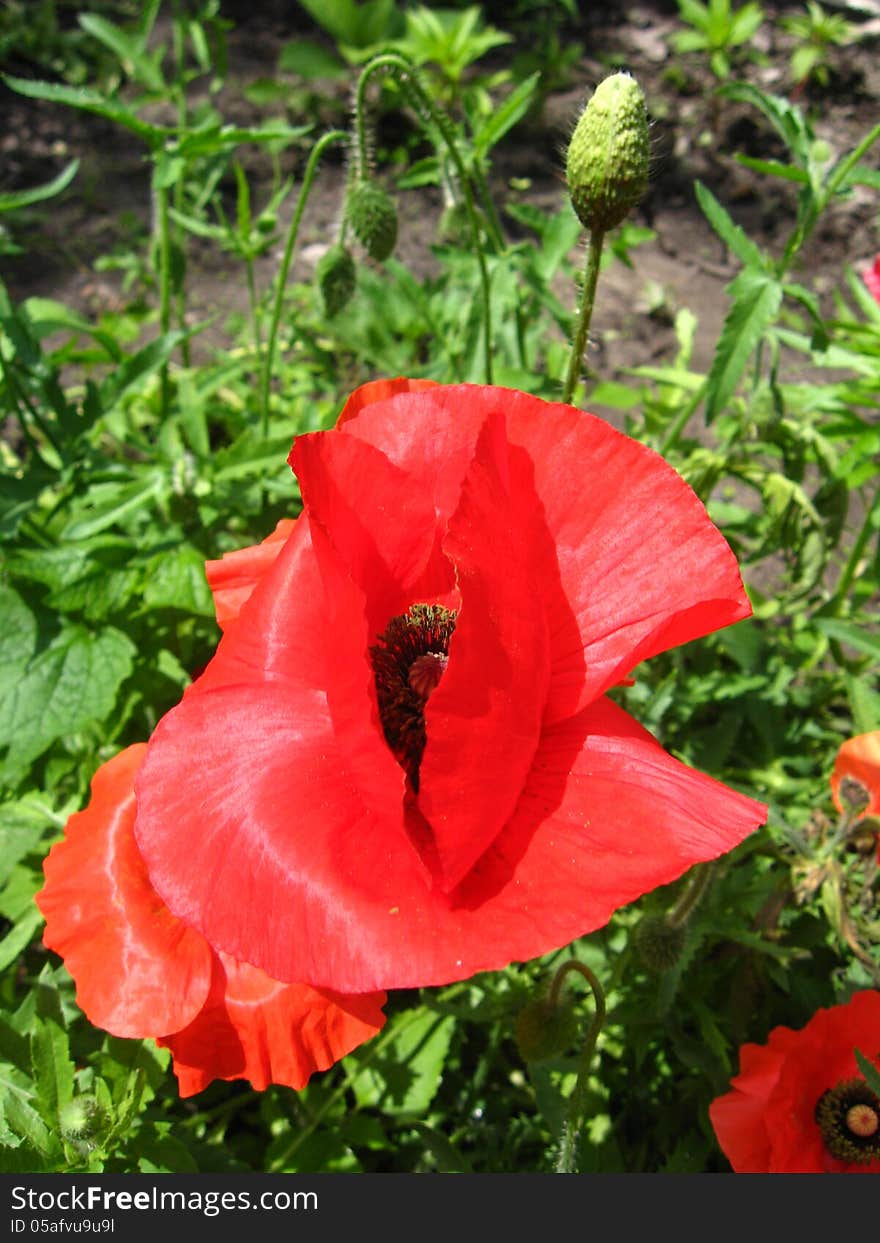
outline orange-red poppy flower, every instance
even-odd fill
[[[855,1048],[880,1067],[880,991],[865,991],[855,994],[847,1004],[819,1010],[799,1032],[783,1026],[772,1029],[765,1045],[747,1044],[740,1049],[740,1073],[731,1082],[731,1091],[712,1102],[708,1112],[719,1143],[736,1173],[880,1173],[880,1100],[867,1084],[855,1058]]]
[[[43,943],[60,954],[76,983],[78,1004],[94,1024],[120,1037],[154,1037],[171,1051],[182,1097],[201,1091],[214,1079],[246,1079],[259,1090],[274,1082],[301,1089],[314,1071],[324,1070],[382,1028],[384,993],[348,997],[300,984],[279,983],[260,970],[212,949],[203,936],[174,917],[152,888],[132,832],[136,811],[133,782],[147,747],[142,743],[126,749],[96,771],[89,807],[69,818],[63,840],[53,846],[44,864],[46,881],[36,900],[47,921]]]
[[[833,799],[838,810],[844,810],[840,786],[847,781],[857,784],[849,787],[850,792],[857,796],[857,806],[862,815],[880,816],[880,729],[847,739],[838,750],[830,780]],[[846,803],[853,802],[850,797]],[[847,793],[846,784],[843,793]]]
[[[874,259],[872,264],[863,270],[862,275],[865,284],[869,291],[877,302],[880,303],[880,253]]]
[[[172,912],[218,950],[259,967],[273,977],[349,992],[444,983],[549,951],[604,924],[618,907],[729,850],[765,819],[766,808],[675,761],[605,693],[645,658],[750,615],[734,556],[694,493],[659,456],[588,414],[506,389],[397,380],[355,392],[333,431],[300,436],[290,454],[305,504],[301,517],[263,545],[223,559],[208,569],[226,630],[214,659],[152,737],[137,783],[136,838],[152,884]]]

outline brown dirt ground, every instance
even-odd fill
[[[754,176],[735,162],[733,152],[779,158],[783,151],[771,128],[753,108],[712,99],[713,81],[702,58],[671,56],[668,37],[679,25],[674,2],[638,0],[630,5],[581,6],[585,16],[571,34],[584,48],[564,87],[548,96],[540,119],[518,128],[495,150],[494,187],[503,200],[511,179],[528,179],[527,202],[555,211],[565,196],[562,152],[586,94],[613,68],[628,68],[643,85],[652,119],[654,156],[651,187],[633,219],[654,229],[657,237],[633,252],[633,269],[615,262],[603,277],[593,323],[591,363],[602,379],[619,378],[627,367],[674,357],[673,313],[687,305],[699,319],[693,366],[708,368],[727,305],[723,290],[737,269],[701,215],[692,190],[696,178],[706,183],[756,242],[776,254],[792,224],[794,195],[788,183]],[[14,298],[49,295],[92,315],[125,304],[119,274],[97,272],[94,262],[148,224],[150,174],[141,147],[127,133],[94,116],[29,100],[0,87],[5,122],[0,129],[0,190],[45,182],[74,155],[81,159],[80,173],[64,195],[16,220],[13,234],[26,253],[2,259],[5,280]],[[847,12],[861,36],[853,46],[832,51],[833,72],[828,88],[801,91],[798,102],[810,111],[816,131],[839,154],[853,147],[880,117],[880,0],[858,0],[858,8]],[[216,103],[228,122],[254,123],[267,115],[247,102],[242,91],[254,78],[272,76],[281,44],[300,35],[321,39],[298,6],[273,3],[251,7],[225,0],[221,11],[236,21],[229,35],[229,77]],[[803,258],[803,275],[821,296],[841,283],[844,264],[860,269],[880,248],[877,192],[859,189],[827,214]],[[192,314],[245,311],[244,280],[229,282],[231,259],[209,245],[193,245],[187,281]],[[296,277],[306,278],[330,237],[338,210],[346,170],[333,156],[323,167],[304,221]],[[431,247],[441,206],[437,190],[402,193],[399,257],[418,275],[431,270]],[[746,75],[769,92],[793,95],[788,67],[792,42],[780,25],[782,14],[800,5],[767,3],[767,19],[754,44],[766,63],[746,66]],[[314,120],[317,131],[344,122],[347,84],[327,83],[287,112],[292,123]],[[260,177],[268,188],[268,164],[260,152],[244,150],[243,161],[257,183],[253,199],[261,205]],[[302,169],[307,151],[293,148],[282,156],[283,170],[295,176]],[[259,263],[258,279],[268,283],[280,259],[280,246]],[[505,27],[497,6],[488,6],[491,21]],[[508,65],[512,48],[501,50],[498,66]]]

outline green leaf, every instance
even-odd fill
[[[359,1105],[379,1108],[390,1114],[412,1113],[421,1115],[426,1111],[438,1090],[455,1023],[454,1017],[439,1015],[429,1010],[403,1013],[391,1021],[399,1030],[378,1056],[374,1054],[365,1067],[353,1076],[352,1088]],[[356,1067],[359,1054],[354,1054],[351,1059]]]
[[[0,971],[4,970],[12,964],[29,945],[44,920],[37,907],[29,907],[26,912],[0,941]]]
[[[172,608],[199,615],[214,616],[213,598],[205,575],[205,557],[189,543],[157,554],[148,561],[145,572],[144,605],[147,609]]]
[[[753,158],[737,152],[734,158],[743,166],[764,175],[773,176],[800,184],[805,184],[809,182],[809,178],[806,172],[796,166],[772,160]]]
[[[856,733],[867,733],[880,728],[880,693],[867,686],[864,680],[847,674],[846,683],[847,693]]]
[[[43,1019],[31,1037],[31,1061],[36,1093],[36,1101],[41,1115],[51,1128],[57,1127],[59,1111],[72,1099],[74,1088],[74,1064],[70,1056],[67,1032],[61,1025],[51,1019]]]
[[[11,211],[51,198],[62,192],[72,181],[79,167],[79,160],[73,160],[61,173],[52,180],[42,185],[28,190],[0,193],[0,213]]]
[[[287,43],[282,47],[278,62],[278,68],[283,71],[292,73],[307,81],[318,79],[336,79],[347,75],[348,69],[334,54],[324,47],[306,39],[298,40]],[[289,94],[289,86],[284,88],[285,95]]]
[[[37,635],[37,621],[20,596],[9,587],[0,586],[0,615],[4,619],[0,629],[0,683],[4,688],[9,687],[30,659],[35,647]]]
[[[880,638],[873,634],[849,622],[831,618],[816,618],[814,625],[829,638],[872,657],[874,661],[880,661]]]
[[[700,207],[712,227],[720,238],[733,252],[748,269],[769,270],[769,260],[741,228],[736,225],[724,208],[701,181],[695,181],[695,193]]]
[[[705,412],[706,423],[710,424],[731,399],[752,352],[778,313],[782,300],[782,285],[771,275],[746,267],[726,289],[733,298],[733,303],[726,317],[708,378]]]
[[[880,1071],[874,1063],[858,1049],[854,1050],[857,1063],[869,1086],[874,1093],[880,1096]]]
[[[152,125],[142,121],[129,108],[92,90],[2,75],[2,80],[13,90],[28,97],[67,105],[102,116],[130,130],[155,149],[175,132],[168,127]]]
[[[60,828],[59,819],[37,794],[30,794],[24,799],[4,803],[0,808],[0,885],[4,885],[16,864],[29,853],[35,851],[50,828]]]
[[[93,486],[88,495],[93,504],[84,512],[74,516],[64,529],[63,535],[66,540],[84,540],[119,522],[122,518],[151,503],[168,488],[168,482],[165,473],[159,470],[152,470],[144,478],[136,479],[127,484],[101,484]]]
[[[3,771],[7,777],[15,774],[46,750],[57,739],[109,715],[115,703],[119,686],[131,673],[135,648],[131,641],[118,630],[109,627],[94,634],[79,626],[68,626],[20,672],[0,704],[0,746],[9,746]]]
[[[474,154],[479,159],[483,158],[521,118],[527,112],[536,91],[541,76],[540,72],[535,72],[516,87],[490,116],[473,137]]]

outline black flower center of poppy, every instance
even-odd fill
[[[441,606],[414,603],[404,614],[393,617],[369,651],[375,678],[380,719],[386,740],[396,759],[406,773],[415,792],[419,790],[419,769],[426,743],[424,708],[430,695],[439,683],[447,664],[449,643],[455,628],[456,613]]]
[[[815,1117],[821,1131],[824,1145],[831,1156],[841,1161],[852,1163],[867,1163],[880,1157],[880,1100],[863,1079],[855,1078],[842,1081],[821,1095],[816,1105]]]

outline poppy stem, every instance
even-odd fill
[[[707,891],[712,880],[715,868],[711,862],[694,868],[689,875],[687,885],[674,906],[667,916],[667,922],[674,927],[682,927],[693,913]]]
[[[561,1143],[556,1168],[557,1173],[576,1173],[576,1150],[583,1119],[584,1107],[588,1087],[590,1068],[597,1040],[605,1019],[606,1011],[605,993],[595,974],[582,962],[572,959],[562,965],[557,972],[551,986],[548,999],[551,1006],[556,1006],[564,978],[571,970],[579,973],[589,984],[593,995],[595,1012],[580,1054],[576,1083],[570,1099],[568,1112],[563,1128]]]
[[[443,110],[436,106],[429,93],[422,85],[416,68],[401,52],[382,52],[366,65],[359,79],[356,96],[357,158],[363,163],[369,156],[365,125],[365,93],[368,80],[379,71],[391,72],[409,94],[410,100],[419,119],[433,127],[443,140],[456,168],[474,248],[479,267],[482,290],[482,305],[486,384],[493,384],[490,280],[482,245],[480,222],[476,211],[472,189],[473,169],[466,166],[461,154],[452,125]]]
[[[594,304],[601,257],[605,234],[602,230],[595,229],[590,231],[576,331],[567,371],[562,401],[567,404],[571,402],[580,374],[588,337]]]
[[[277,278],[275,292],[263,359],[260,390],[260,399],[263,439],[268,438],[269,414],[269,395],[277,338],[288,274],[292,261],[300,225],[319,161],[327,147],[334,142],[347,142],[349,136],[345,131],[332,130],[322,136],[313,147],[306,165],[302,184],[293,217],[289,226],[282,259]]]

